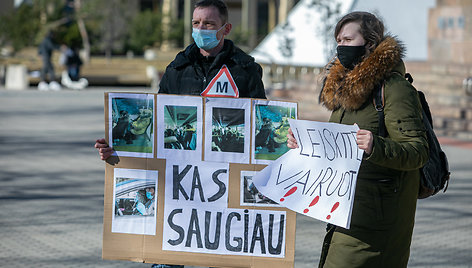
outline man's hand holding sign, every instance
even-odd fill
[[[372,142],[368,135],[361,134],[358,125],[346,125],[299,120],[289,120],[292,132],[288,140],[288,146],[295,149],[288,152],[256,175],[253,179],[258,190],[263,194],[284,206],[302,214],[346,228],[350,227],[350,217],[354,198],[357,176],[364,150],[370,153],[372,149]]]

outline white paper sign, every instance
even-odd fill
[[[255,210],[228,208],[228,178],[229,164],[225,163],[203,162],[178,162],[167,159],[165,191],[164,223],[163,234],[163,250],[232,255],[240,255],[285,258],[286,211]]]
[[[356,143],[356,133],[359,128],[355,125],[344,125],[332,123],[326,123],[302,120],[289,120],[291,128],[298,142],[299,148],[291,150],[254,176],[253,181],[259,191],[266,196],[282,205],[299,213],[345,228],[349,228],[358,171],[362,160],[363,150],[359,149]]]
[[[215,207],[227,207],[228,197],[228,187],[229,163],[204,162],[198,161],[192,162],[167,159],[166,164],[165,202],[167,207],[173,203],[180,205],[186,205],[205,206],[209,205]]]
[[[163,249],[166,250],[216,254],[231,255],[240,255],[283,258],[285,255],[285,221],[286,215],[285,211],[254,210],[240,209],[222,209],[198,208],[185,206],[177,207],[173,207],[165,206],[165,222],[163,236]]]
[[[152,170],[126,169],[116,168],[114,170],[113,214],[112,221],[112,232],[123,233],[151,235],[155,235],[156,231],[156,210],[157,196],[158,188],[157,190],[158,170]]]

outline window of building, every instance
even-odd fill
[[[458,19],[458,27],[462,29],[466,28],[465,27],[465,20],[464,16],[460,16]]]
[[[454,28],[454,18],[450,17],[449,19],[448,17],[448,27],[450,28]]]
[[[442,30],[445,29],[445,21],[443,17],[439,17],[437,23],[438,21],[438,29]]]

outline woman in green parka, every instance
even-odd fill
[[[319,267],[330,268],[342,268],[365,267],[382,268],[389,267],[396,268],[407,267],[419,187],[419,168],[425,164],[428,158],[428,146],[422,121],[421,108],[416,91],[404,77],[405,67],[401,59],[404,53],[404,49],[401,43],[393,37],[384,35],[384,24],[372,14],[365,12],[354,12],[346,15],[336,24],[335,37],[338,45],[336,58],[326,67],[319,101],[332,112],[330,122],[353,125],[357,124],[360,129],[356,135],[358,147],[365,151],[358,175],[351,220],[350,229],[328,225],[327,232],[322,250]],[[386,137],[379,136],[379,127],[378,114],[373,104],[373,90],[384,82]],[[298,147],[294,138],[289,134],[288,146],[292,148]]]

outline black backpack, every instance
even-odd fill
[[[450,177],[449,167],[447,158],[445,154],[442,150],[437,138],[434,132],[432,118],[428,103],[423,92],[417,91],[421,103],[423,115],[423,121],[426,131],[427,138],[429,146],[429,159],[425,165],[420,170],[421,178],[420,183],[420,187],[418,195],[418,199],[421,199],[429,197],[444,189],[444,193],[447,189]],[[379,136],[386,137],[386,132],[384,113],[384,84],[378,86],[374,92],[374,105],[378,113],[379,120]],[[409,73],[405,73],[405,78],[411,83],[413,83],[413,79]]]

